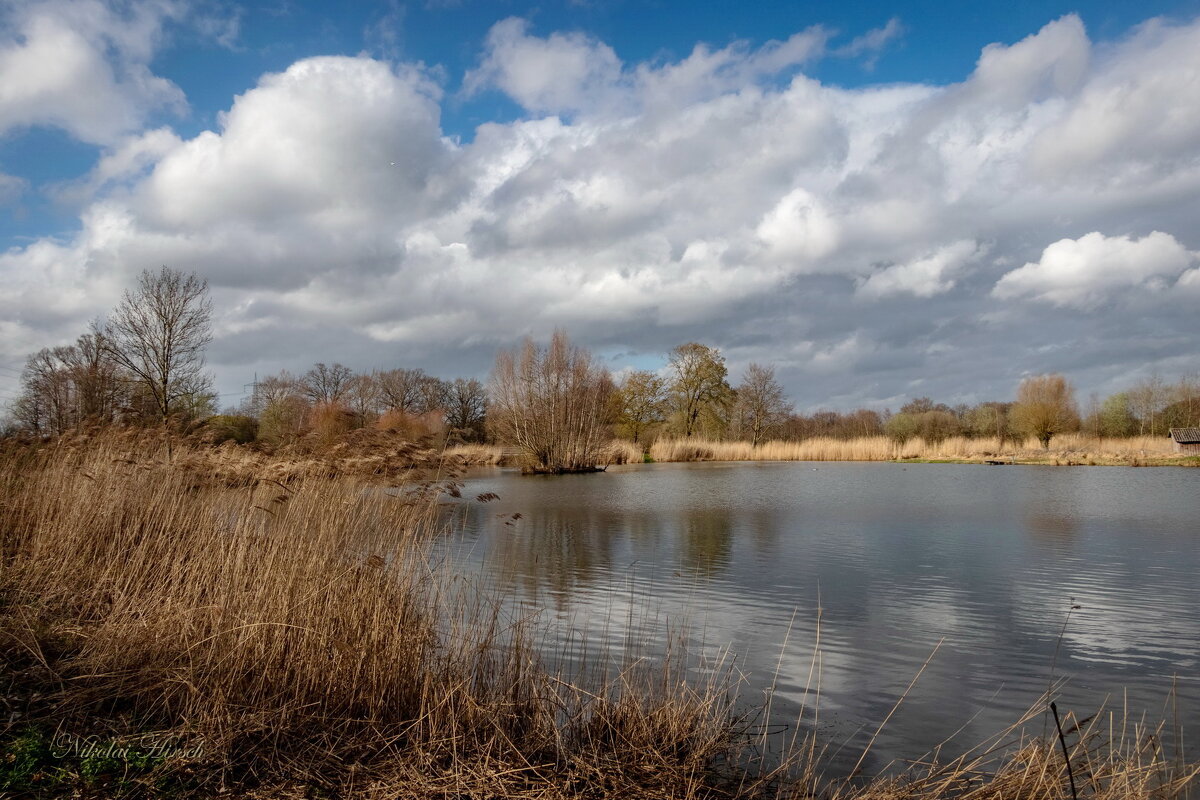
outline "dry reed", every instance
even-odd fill
[[[676,676],[649,694],[636,668],[607,683],[578,688],[559,680],[540,663],[519,626],[506,623],[496,604],[462,590],[425,544],[446,526],[437,482],[415,482],[395,491],[366,490],[358,477],[308,475],[290,480],[213,478],[194,466],[199,455],[179,451],[168,465],[153,442],[104,437],[5,452],[0,472],[3,508],[0,652],[29,699],[22,713],[89,736],[100,726],[119,736],[152,730],[201,741],[208,764],[204,786],[295,781],[337,792],[364,781],[415,798],[451,785],[467,795],[571,785],[633,792],[651,786],[663,796],[703,795],[716,761],[732,747],[728,702],[721,690],[697,692]]]
[[[864,437],[850,439],[814,438],[797,441],[767,441],[755,447],[750,442],[697,439],[659,439],[650,447],[650,456],[657,461],[694,461],[709,460],[732,461],[756,460],[771,461],[887,461],[901,459],[937,459],[979,461],[996,459],[1012,461],[1038,462],[1056,459],[1061,463],[1152,463],[1173,458],[1170,440],[1164,437],[1133,437],[1125,439],[1099,439],[1079,434],[1068,434],[1055,437],[1049,450],[1045,450],[1033,439],[1017,442],[988,438],[951,437],[939,442],[927,442],[917,437],[900,445],[886,436]]]

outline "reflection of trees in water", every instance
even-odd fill
[[[757,551],[769,551],[775,549],[784,523],[783,515],[779,511],[768,509],[753,509],[748,512],[742,512],[741,516],[750,533],[750,538]]]
[[[500,581],[506,586],[520,586],[534,594],[546,589],[567,601],[565,595],[579,586],[592,583],[612,569],[616,541],[621,535],[619,514],[611,510],[574,508],[545,508],[528,513],[514,521],[506,514],[494,519],[490,556]]]
[[[1055,473],[1054,480],[1031,481],[1024,504],[1024,519],[1026,530],[1032,539],[1043,544],[1057,545],[1070,544],[1077,538],[1083,509],[1086,505],[1086,474],[1081,469],[1065,469]]]
[[[489,530],[489,559],[496,578],[503,586],[520,587],[533,596],[544,591],[565,595],[578,588],[604,583],[624,575],[627,567],[636,562],[662,565],[679,564],[707,577],[726,570],[731,561],[734,535],[745,535],[756,549],[772,549],[778,541],[783,521],[777,513],[765,510],[735,512],[724,508],[701,508],[679,511],[638,513],[615,509],[560,506],[529,510],[516,519],[491,507],[481,509],[480,527]]]
[[[1068,544],[1074,541],[1080,528],[1078,520],[1071,516],[1045,512],[1039,513],[1035,512],[1026,515],[1026,526],[1029,533],[1034,539],[1055,544]]]
[[[730,510],[721,508],[690,509],[684,513],[683,534],[680,542],[683,564],[708,575],[723,571],[729,564],[731,555],[734,517]]]

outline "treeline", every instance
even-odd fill
[[[134,289],[125,292],[121,301],[105,322],[96,322],[71,345],[43,349],[29,357],[21,374],[21,392],[9,411],[14,427],[40,434],[59,434],[88,422],[101,424],[163,422],[173,418],[200,419],[213,413],[215,400],[211,376],[204,371],[204,350],[211,340],[212,307],[206,283],[194,276],[165,268],[158,271],[143,270]]]
[[[210,425],[240,426],[230,438],[246,441],[256,438],[279,446],[309,436],[330,440],[352,429],[371,427],[394,431],[416,438],[440,434],[464,442],[484,441],[488,396],[484,385],[477,379],[442,380],[419,369],[395,369],[358,373],[341,364],[318,364],[298,377],[285,371],[255,382],[251,396],[240,407],[237,414],[227,414]]]
[[[1068,383],[1055,390],[1063,394],[1056,400],[1052,395],[1048,404],[1040,402],[1032,390],[1046,390],[1044,379],[1026,387],[1026,406],[1012,401],[987,401],[975,405],[935,403],[930,397],[913,398],[894,413],[861,409],[848,412],[820,411],[807,416],[792,414],[780,427],[777,438],[795,440],[819,437],[846,439],[885,434],[902,443],[916,437],[935,444],[957,435],[973,438],[994,437],[1004,441],[1043,433],[1044,421],[1037,419],[1039,414],[1049,417],[1055,433],[1078,432],[1099,438],[1125,438],[1133,436],[1165,436],[1171,428],[1200,427],[1200,379],[1187,377],[1169,383],[1154,375],[1135,384],[1130,389],[1104,397],[1092,394],[1081,410]]]
[[[809,415],[795,413],[776,380],[773,367],[750,363],[739,385],[730,386],[723,358],[717,350],[693,342],[671,351],[665,376],[648,370],[628,373],[617,388],[616,432],[638,443],[662,436],[685,438],[698,434],[713,440],[736,439],[758,444],[767,439],[794,441],[820,437],[847,440],[884,434],[900,444],[918,438],[934,445],[956,436],[999,439],[1002,443],[1036,437],[1046,448],[1056,434],[1080,432],[1099,437],[1165,436],[1171,428],[1200,426],[1200,380],[1189,376],[1170,383],[1154,375],[1127,389],[1102,399],[1094,394],[1081,411],[1072,384],[1062,375],[1030,376],[1018,385],[1015,400],[950,405],[922,396],[906,402],[895,414],[889,410],[818,411]]]
[[[620,436],[646,449],[659,437],[749,441],[754,446],[769,439],[854,438],[885,435],[902,444],[917,437],[934,445],[954,436],[998,438],[1001,442],[1036,437],[1046,447],[1056,434],[1079,431],[1101,437],[1162,436],[1172,427],[1200,427],[1200,381],[1190,377],[1169,383],[1153,376],[1104,399],[1093,395],[1081,410],[1071,384],[1061,375],[1032,376],[1019,383],[1015,400],[951,406],[923,396],[909,401],[895,412],[864,409],[796,414],[770,366],[751,362],[735,386],[720,350],[694,341],[672,348],[663,369],[625,371],[618,379],[559,331],[546,349],[528,340],[514,351],[500,351],[488,385],[475,378],[440,379],[417,369],[397,368],[358,373],[339,363],[318,363],[299,376],[284,371],[255,381],[249,398],[218,415],[211,377],[204,370],[204,349],[211,340],[212,307],[204,281],[164,267],[156,272],[144,271],[106,322],[96,323],[72,345],[44,349],[30,356],[23,371],[21,393],[9,410],[13,427],[40,434],[59,434],[87,422],[103,424],[204,423],[213,438],[284,445],[304,439],[332,441],[352,429],[371,427],[398,432],[412,438],[435,436],[458,442],[493,442],[521,447],[540,469],[577,469],[595,462],[602,442]]]

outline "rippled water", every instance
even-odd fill
[[[1060,708],[1088,715],[1101,707],[1172,721],[1174,712],[1196,732],[1200,709],[1200,470],[1115,468],[837,463],[639,464],[592,476],[523,477],[505,469],[482,472],[467,480],[464,497],[494,491],[500,500],[467,504],[462,549],[468,566],[506,596],[515,612],[537,614],[552,632],[545,646],[567,660],[604,653],[618,660],[633,640],[653,648],[669,628],[690,631],[693,650],[729,645],[748,676],[743,696],[757,702],[775,681],[772,721],[794,724],[805,703],[804,725],[815,725],[833,772],[847,771],[936,646],[936,654],[869,752],[868,769],[920,756],[953,734],[950,750],[964,749],[1009,726],[1044,693],[1053,677],[1067,680],[1056,696]]]

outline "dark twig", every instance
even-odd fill
[[[1074,781],[1073,772],[1067,747],[1061,724],[1055,703],[1051,702],[1050,707],[1055,720],[1061,747],[1063,752],[1073,800],[1078,800],[1076,786]]]

